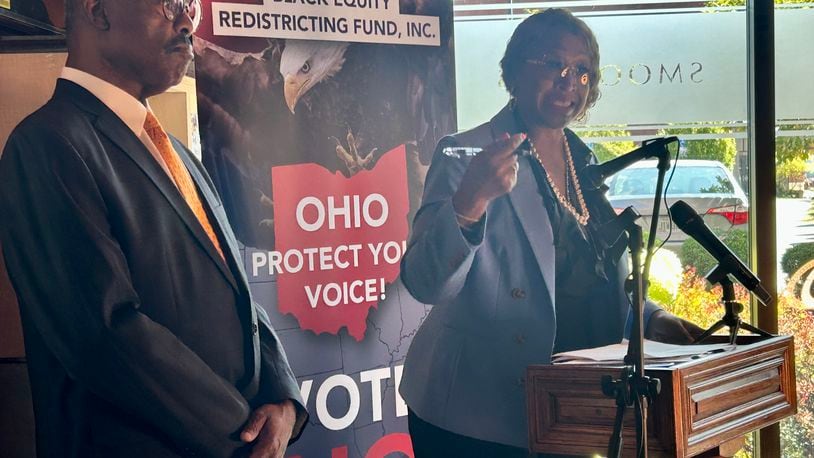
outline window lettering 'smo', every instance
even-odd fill
[[[702,74],[703,66],[701,62],[680,63],[656,63],[638,63],[625,67],[614,64],[608,64],[600,67],[601,85],[606,86],[615,86],[619,84],[627,83],[637,86],[648,84],[699,84],[703,82]]]

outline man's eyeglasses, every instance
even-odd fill
[[[190,18],[193,26],[193,30],[197,29],[202,17],[202,9],[200,0],[162,0],[163,12],[167,20],[173,22],[179,17],[184,14],[187,14]]]
[[[567,64],[561,59],[544,55],[541,59],[526,59],[525,62],[539,67],[544,77],[550,79],[561,78],[565,78],[571,75],[576,76],[577,83],[583,86],[587,86],[592,80],[592,73],[590,69],[582,65],[571,65]]]

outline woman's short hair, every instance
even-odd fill
[[[599,47],[593,32],[583,21],[577,18],[565,9],[551,8],[531,15],[521,22],[512,34],[500,63],[503,82],[509,93],[513,95],[517,76],[526,59],[539,56],[534,54],[536,48],[545,44],[554,37],[556,32],[565,32],[573,34],[584,39],[590,58],[590,79],[586,110],[594,105],[599,97]]]

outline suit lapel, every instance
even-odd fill
[[[509,200],[522,227],[541,272],[552,303],[554,303],[555,287],[555,253],[553,241],[553,232],[547,212],[529,161],[534,159],[527,157],[519,159],[520,164],[516,186],[509,194]],[[514,119],[513,109],[508,105],[489,121],[494,138],[505,132],[513,134],[521,131]]]
[[[231,231],[227,230],[229,222],[225,221],[216,209],[220,204],[204,177],[183,146],[177,139],[170,137],[172,144],[188,171],[199,192],[205,206],[209,210],[209,214],[212,219],[213,227],[218,234],[224,256],[229,258],[238,267],[242,261],[236,241],[231,235]],[[206,235],[201,228],[201,232],[206,241],[205,246],[210,256],[219,263],[223,270],[228,268]],[[241,268],[234,270],[244,285],[248,283]],[[235,279],[229,270],[224,272],[236,288]]]
[[[539,266],[552,302],[554,304],[555,284],[555,270],[554,265],[555,253],[553,241],[553,233],[548,215],[537,185],[535,178],[527,161],[534,159],[527,157],[520,159],[517,184],[509,195],[509,199],[530,245]]]
[[[124,123],[121,119],[90,94],[83,90],[86,95],[78,99],[81,106],[96,113],[97,117],[94,124],[99,131],[108,138],[137,165],[167,200],[171,207],[178,215],[201,246],[208,254],[216,264],[232,287],[237,289],[237,284],[223,260],[217,252],[192,211],[170,178],[143,144]],[[201,185],[199,180],[195,180],[197,184]],[[86,99],[92,97],[92,102]]]

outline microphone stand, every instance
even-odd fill
[[[664,179],[667,171],[670,167],[670,156],[669,151],[665,146],[658,154],[658,162],[657,166],[658,172],[649,232],[643,273],[645,297],[649,286],[649,275],[657,231],[660,214],[660,208],[663,190]]]
[[[719,264],[708,273],[705,278],[709,283],[713,284],[717,283],[721,285],[722,289],[722,301],[725,307],[725,313],[723,317],[714,324],[694,341],[694,343],[700,343],[707,339],[718,330],[724,326],[729,326],[729,344],[733,345],[736,344],[736,340],[739,329],[742,328],[764,337],[771,337],[771,334],[748,323],[742,321],[739,315],[744,309],[743,305],[736,301],[733,283],[729,276],[729,272]]]
[[[604,395],[615,397],[617,407],[613,433],[609,441],[608,458],[621,458],[623,421],[627,406],[633,406],[635,410],[637,435],[637,457],[647,458],[647,411],[650,400],[660,392],[660,380],[647,377],[644,372],[644,364],[643,341],[644,337],[643,314],[647,288],[645,280],[649,274],[649,270],[658,222],[658,216],[664,178],[669,165],[669,152],[665,144],[659,153],[658,176],[647,253],[644,270],[640,263],[641,252],[643,247],[643,232],[627,211],[621,221],[628,235],[628,244],[632,261],[632,282],[626,285],[627,292],[632,294],[633,324],[624,366],[620,378],[615,380],[610,376],[603,376],[601,382]],[[546,196],[543,187],[546,182],[541,163],[531,159],[531,168],[542,196]],[[524,144],[518,149],[526,149]],[[664,141],[664,139],[657,139],[653,141]]]
[[[645,291],[640,260],[643,242],[642,228],[632,221],[626,229],[629,235],[628,245],[630,250],[632,263],[632,288],[633,324],[627,353],[624,359],[625,364],[618,380],[608,375],[602,377],[601,381],[603,393],[616,398],[616,413],[613,432],[608,445],[608,458],[621,458],[623,438],[622,433],[624,416],[628,406],[633,406],[636,418],[636,431],[637,457],[647,457],[647,412],[649,401],[660,392],[660,380],[647,377],[644,372],[643,329],[643,314],[645,299]]]
[[[637,457],[646,458],[648,446],[647,419],[649,402],[660,392],[660,380],[647,377],[644,371],[644,354],[643,347],[644,333],[643,314],[649,283],[648,279],[658,225],[659,213],[665,175],[670,166],[670,155],[666,145],[658,153],[658,172],[645,260],[643,269],[640,263],[643,240],[643,232],[640,226],[631,221],[626,228],[632,265],[632,282],[631,286],[633,313],[633,321],[627,354],[624,359],[625,364],[619,379],[614,379],[610,376],[603,376],[601,381],[603,393],[616,399],[616,414],[613,432],[608,445],[608,458],[621,458],[623,438],[622,433],[624,416],[627,406],[633,406],[636,417],[636,435]]]

